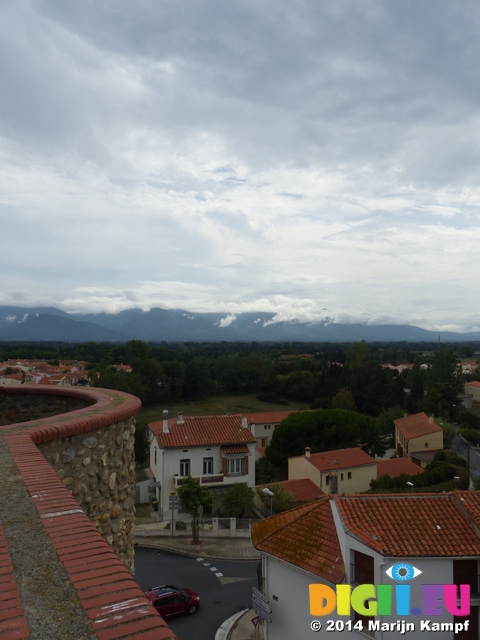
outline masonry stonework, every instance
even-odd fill
[[[135,469],[134,446],[135,420],[134,417],[87,434],[82,434],[41,445],[37,447],[93,523],[126,567],[132,572],[134,568],[133,537],[133,528],[135,516]]]

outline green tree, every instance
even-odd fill
[[[274,493],[272,504],[272,510],[274,515],[298,506],[300,502],[294,494],[286,490],[284,486],[276,484],[274,484],[267,487]],[[257,488],[256,492],[264,506],[264,512],[270,513],[270,498],[268,495],[264,494],[262,488]]]
[[[344,388],[341,388],[338,392],[333,399],[332,404],[334,409],[343,409],[351,411],[356,411],[356,407],[352,392]]]
[[[211,505],[211,496],[208,490],[199,484],[199,482],[190,476],[186,476],[178,490],[178,494],[183,509],[192,516],[192,520],[191,524],[193,540],[193,544],[199,544],[199,531],[198,520],[200,513],[200,507],[206,507]]]
[[[223,499],[223,510],[227,516],[239,518],[249,514],[253,507],[254,503],[254,490],[243,483],[235,483],[229,487]]]

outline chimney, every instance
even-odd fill
[[[248,422],[246,417],[244,416],[243,415],[241,419],[242,427],[243,428],[248,429]]]
[[[311,454],[311,448],[309,447],[305,447],[305,456],[308,460],[310,458]]]
[[[169,434],[168,417],[168,410],[163,410],[163,433]]]
[[[184,424],[184,419],[183,412],[178,412],[177,415],[177,424]]]
[[[434,422],[434,417],[432,414],[429,418],[430,425],[431,424]]]

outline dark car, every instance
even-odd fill
[[[153,588],[145,593],[151,601],[159,613],[165,618],[171,616],[182,614],[188,614],[193,615],[198,609],[200,605],[200,597],[193,591],[187,588],[180,588],[173,585],[162,585]]]

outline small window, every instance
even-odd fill
[[[155,447],[154,452],[154,460],[156,466],[157,463],[157,450]]]
[[[328,487],[330,479],[329,475],[328,474],[326,477],[326,484]]]
[[[190,473],[190,460],[188,459],[183,459],[185,460],[180,460],[180,476],[188,476]]]
[[[244,474],[245,464],[245,458],[237,458],[233,459],[227,459],[227,474],[231,475],[232,474]]]
[[[344,478],[344,474],[342,472],[340,475],[341,477],[340,478],[343,482]]]
[[[428,442],[425,442],[425,448],[428,448],[429,446]]]
[[[352,473],[350,472],[348,472],[348,477],[347,475],[348,479],[352,479]]]
[[[203,458],[203,475],[209,475],[213,474],[213,457]]]

